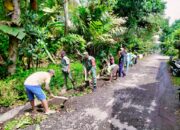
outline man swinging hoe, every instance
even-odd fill
[[[55,71],[53,70],[48,70],[48,72],[42,72],[44,71],[36,72],[32,74],[28,77],[27,78],[24,83],[24,84],[28,98],[31,104],[33,112],[34,110],[35,112],[35,97],[36,95],[37,99],[41,101],[42,105],[44,108],[45,114],[51,114],[56,112],[54,111],[49,109],[47,99],[46,101],[46,96],[43,91],[42,89],[42,85],[45,84],[45,89],[51,97],[56,98],[60,98],[66,100],[68,99],[64,97],[54,96],[51,91],[49,86],[51,78],[55,75]]]

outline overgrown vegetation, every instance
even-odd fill
[[[83,81],[82,65],[78,62],[78,58],[76,54],[76,50],[82,52],[86,50],[97,59],[97,67],[99,68],[101,64],[100,59],[107,57],[110,52],[116,57],[117,55],[117,51],[123,46],[133,53],[152,53],[157,47],[154,43],[154,36],[158,35],[164,22],[163,15],[165,4],[162,0],[145,0],[147,1],[131,0],[71,0],[64,2],[60,0],[39,0],[21,1],[15,0],[13,4],[11,0],[4,1],[0,0],[1,7],[0,8],[0,79],[2,79],[0,82],[0,106],[9,106],[13,105],[19,101],[25,101],[26,97],[23,84],[25,78],[30,74],[36,71],[40,71],[41,70],[46,71],[50,68],[56,70],[56,76],[52,81],[51,85],[54,93],[57,94],[62,86],[63,80],[59,65],[59,52],[64,49],[73,62],[72,69],[73,76],[78,84],[82,83]]]
[[[163,30],[163,34],[161,40],[162,42],[161,47],[162,53],[167,54],[165,55],[173,56],[177,58],[180,58],[180,20],[175,21],[170,27],[167,20],[166,22],[165,22]]]
[[[60,67],[59,65],[54,65],[50,64],[50,65],[46,67],[42,67],[37,69],[32,69],[24,71],[21,69],[18,70],[18,73],[17,73],[12,76],[7,78],[8,79],[2,80],[0,82],[0,87],[1,85],[0,92],[1,101],[0,99],[0,105],[3,106],[19,105],[23,103],[22,101],[26,101],[27,99],[27,98],[24,87],[24,80],[31,74],[36,71],[46,71],[49,69],[54,69],[56,73],[54,78],[52,78],[51,84],[50,86],[53,92],[53,93],[57,94],[59,93],[61,88],[63,85],[64,81],[63,76],[61,72]],[[82,65],[78,62],[74,62],[76,63],[72,63],[72,74],[76,79],[76,85],[79,86],[83,81],[83,70]],[[68,87],[71,88],[72,88],[71,84],[72,83],[68,82]]]
[[[173,76],[171,77],[173,85],[179,87],[180,85],[180,77],[175,77]]]

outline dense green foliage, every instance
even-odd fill
[[[175,77],[173,76],[171,77],[172,79],[171,78],[173,85],[179,87],[180,85],[180,77]]]
[[[177,20],[176,22],[169,27],[168,24],[168,22],[166,22],[166,25],[165,23],[163,30],[164,28],[163,33],[161,39],[162,43],[161,46],[162,53],[167,54],[165,55],[176,56],[180,58],[180,20]]]
[[[53,92],[53,93],[57,94],[59,93],[61,88],[63,85],[64,81],[63,76],[61,72],[60,67],[59,65],[52,65],[50,64],[49,66],[45,67],[38,68],[36,71],[36,69],[32,69],[25,71],[21,70],[23,69],[18,69],[18,72],[14,75],[4,80],[1,80],[0,83],[0,95],[1,99],[0,102],[0,106],[4,106],[17,105],[21,104],[21,101],[23,101],[27,100],[27,97],[24,88],[24,81],[28,76],[34,72],[39,71],[46,71],[49,69],[54,69],[56,73],[54,78],[52,79],[51,84],[50,86]],[[83,71],[82,66],[80,63],[76,62],[77,63],[72,63],[72,76],[76,78],[76,84],[77,86],[81,84],[83,80]],[[68,82],[68,87],[71,88],[72,88],[72,86],[70,82]],[[18,101],[20,102],[17,102]]]
[[[118,0],[116,6],[114,7],[114,11],[118,16],[127,18],[126,19],[126,21],[125,25],[127,28],[127,30],[123,37],[122,41],[121,42],[129,49],[133,51],[137,51],[141,53],[144,53],[150,51],[153,47],[152,43],[154,42],[153,40],[153,36],[156,35],[158,35],[158,33],[160,30],[160,26],[163,21],[162,15],[165,8],[165,4],[163,1],[159,0],[149,0],[145,1],[133,0]]]
[[[9,24],[11,21],[12,10],[8,10],[7,5],[4,1],[0,0],[0,11],[0,21],[3,25],[0,30],[0,80],[0,99],[1,97],[0,105],[5,106],[13,105],[17,101],[26,99],[23,82],[26,77],[33,72],[40,70],[47,70],[50,68],[55,70],[57,75],[53,80],[51,85],[52,85],[54,93],[57,93],[62,85],[63,81],[59,66],[54,64],[59,63],[59,52],[64,49],[73,62],[72,66],[74,78],[76,79],[77,83],[82,83],[83,78],[82,71],[82,66],[77,60],[76,50],[82,52],[86,50],[97,59],[105,58],[110,52],[115,56],[122,45],[134,53],[150,53],[157,47],[154,43],[154,36],[159,34],[161,28],[161,24],[164,22],[163,15],[165,4],[162,0],[148,0],[144,1],[136,0],[83,0],[78,4],[73,0],[69,0],[69,5],[68,12],[65,11],[63,7],[63,2],[59,0],[37,0],[37,8],[35,11],[31,6],[29,1],[19,1],[21,13],[18,23]],[[10,37],[16,33],[21,34],[19,38],[18,35],[13,36],[19,39],[16,65],[16,73],[13,75],[8,77],[8,66],[13,62],[9,59],[11,40],[10,42]],[[68,34],[64,33],[67,20],[69,24],[68,29]],[[97,67],[101,65],[100,60],[97,60]],[[66,12],[69,16],[68,19],[65,19]],[[5,26],[9,26],[9,32]],[[18,31],[13,32],[14,29]]]
[[[115,7],[114,8],[115,13],[122,17],[127,17],[127,20],[126,25],[129,27],[136,26],[140,27],[144,27],[151,26],[151,20],[153,20],[148,18],[153,16],[150,15],[154,15],[155,18],[156,14],[162,14],[165,8],[165,4],[160,0],[146,0],[148,1],[141,0],[143,1],[137,0],[118,0],[118,1]],[[152,22],[155,22],[154,19]]]
[[[3,77],[5,77],[9,74],[5,71],[7,70],[8,59],[5,63],[4,60],[1,59],[7,59],[8,55],[8,44],[9,46],[8,40],[9,40],[8,36],[3,34],[4,33],[0,33],[0,53],[1,51],[0,56],[3,58],[0,58],[2,61],[0,61],[0,76],[1,74],[0,79]]]

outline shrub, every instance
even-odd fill
[[[32,69],[24,71],[20,68],[18,68],[18,70],[16,74],[9,77],[3,80],[0,80],[0,87],[0,106],[4,106],[6,107],[14,105],[19,105],[19,103],[22,103],[28,100],[27,99],[26,93],[24,87],[24,81],[28,76],[34,72],[39,71],[46,71],[49,69],[54,69],[55,71],[55,76],[56,77],[52,78],[50,86],[54,94],[58,94],[60,90],[63,85],[64,81],[62,73],[59,65],[50,64],[48,67],[44,67],[36,69]],[[78,86],[79,85],[83,82],[83,68],[81,63],[79,62],[75,62],[71,64],[72,75],[75,80],[76,80]],[[71,88],[72,88],[70,81],[68,79],[68,87]]]
[[[64,50],[68,53],[72,54],[77,51],[76,50],[76,49],[82,51],[84,51],[86,46],[86,42],[83,38],[82,36],[75,34],[70,34],[62,38],[61,39],[62,44],[63,42]]]
[[[0,102],[0,106],[4,106],[7,107],[14,104],[16,101],[18,97],[18,93],[17,92],[12,90],[14,88],[16,80],[12,80],[8,82],[6,81],[0,81],[0,87],[1,85],[0,90],[0,98],[1,98]]]

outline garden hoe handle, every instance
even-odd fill
[[[67,97],[59,96],[53,96],[53,98],[61,99],[65,100],[69,100],[68,99]]]

